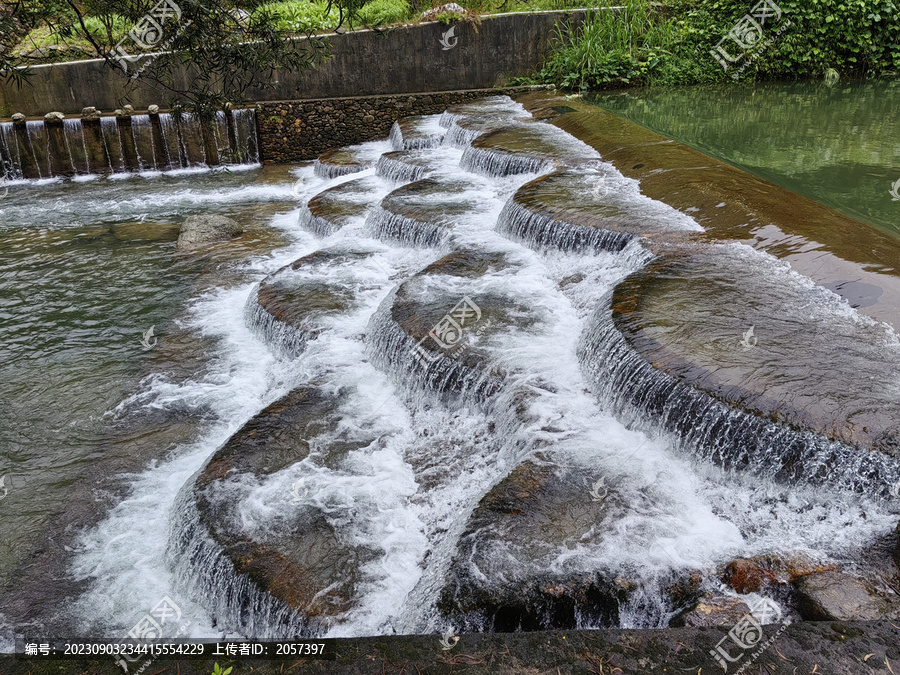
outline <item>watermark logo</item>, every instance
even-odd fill
[[[170,47],[177,36],[193,22],[188,21],[182,25],[175,34],[163,43],[164,26],[171,17],[177,22],[181,22],[182,12],[178,4],[172,0],[161,0],[149,10],[114,48],[112,58],[117,61],[125,73],[129,72],[128,65],[129,61],[133,62],[140,57],[129,54],[123,47],[123,43],[130,39],[139,50],[146,51],[152,49],[163,51]],[[149,64],[148,62],[130,76],[131,80],[137,78]]]
[[[591,193],[594,198],[598,200],[606,197],[611,189],[606,176],[601,175],[594,178],[593,185],[591,189]]]
[[[462,339],[465,329],[471,327],[481,319],[481,308],[468,296],[464,296],[462,300],[455,305],[453,309],[440,320],[416,346],[411,349],[412,356],[422,365],[426,367],[440,357],[440,354],[423,346],[425,341],[430,339],[441,349],[453,353],[462,348]]]
[[[304,501],[308,491],[305,484],[307,479],[301,477],[293,484],[291,493],[292,495],[292,504],[299,504]]]
[[[0,476],[0,500],[3,500],[8,494],[8,489],[5,484],[6,478],[5,474],[4,476]]]
[[[764,636],[763,624],[774,623],[781,619],[782,611],[779,605],[768,598],[764,598],[754,606],[748,614],[744,615],[710,653],[721,667],[727,672],[729,663],[736,663],[744,657],[747,650],[752,649],[758,645]],[[788,625],[784,623],[781,628],[770,638],[752,653],[736,673],[744,672],[774,641]],[[732,644],[723,646],[729,639]],[[732,652],[735,646],[739,648],[737,652]]]
[[[166,595],[161,601],[138,621],[126,635],[125,638],[148,641],[156,641],[163,639],[167,622],[170,626],[182,618],[182,612],[179,606]],[[129,672],[128,665],[137,661],[142,654],[148,654],[147,650],[135,650],[134,652],[128,653],[123,652],[119,654],[120,658],[114,662],[123,668],[125,673]],[[180,625],[172,637],[176,638],[182,635],[190,623],[189,619]],[[154,661],[153,657],[134,672],[138,675]]]
[[[448,651],[454,647],[459,641],[460,637],[456,635],[455,627],[450,626],[442,635],[439,641],[442,646],[442,650]]]
[[[825,73],[824,82],[829,88],[836,86],[835,85],[839,82],[840,78],[838,71],[832,68],[828,68]]]
[[[300,176],[294,183],[292,187],[292,192],[294,196],[299,197],[303,196],[306,179]]]
[[[153,348],[158,344],[158,339],[154,337],[154,330],[155,326],[151,326],[148,330],[144,332],[142,337],[141,344],[145,351]]]
[[[605,485],[605,476],[601,476],[601,478],[594,483],[590,492],[591,500],[593,502],[600,502],[604,501],[608,494],[608,489]]]
[[[442,46],[442,50],[446,51],[455,47],[458,42],[458,37],[455,36],[455,26],[451,26],[448,30],[443,33],[439,42]]]
[[[900,498],[900,479],[889,489],[889,494],[895,498]]]
[[[900,178],[894,183],[893,183],[892,187],[889,191],[892,197],[892,201],[900,201]]]
[[[751,349],[756,346],[758,342],[758,338],[754,334],[755,326],[751,326],[748,330],[743,333],[743,336],[739,343],[745,351]]]
[[[6,185],[6,179],[4,176],[0,176],[0,199],[5,198],[8,194],[8,188]]]
[[[763,41],[764,27],[767,23],[775,23],[781,21],[782,15],[782,9],[772,0],[760,0],[747,14],[738,21],[726,35],[721,38],[710,53],[723,68],[727,72],[731,66],[745,59],[740,69],[731,76],[735,79],[757,58],[771,45],[778,36],[792,24],[789,20],[783,23],[772,37]],[[733,55],[723,45],[728,39],[738,47],[737,55]]]

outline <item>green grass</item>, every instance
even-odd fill
[[[591,11],[585,21],[577,28],[567,23],[557,27],[556,49],[542,71],[532,79],[538,82],[552,83],[567,89],[590,89],[601,88],[614,84],[626,84],[643,81],[669,55],[677,37],[677,30],[672,20],[663,18],[652,10],[650,0],[625,0],[618,10]]]

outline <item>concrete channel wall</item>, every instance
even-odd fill
[[[584,19],[585,11],[552,11],[485,16],[479,25],[463,22],[454,25],[454,35],[443,38],[450,27],[434,22],[377,30],[365,30],[329,36],[332,57],[315,70],[279,73],[266,89],[249,90],[246,95],[251,102],[288,101],[472,90],[502,87],[515,77],[527,74],[540,66],[551,45],[557,23],[568,21],[578,24]],[[112,68],[100,59],[36,66],[30,70],[30,83],[19,89],[12,83],[0,81],[0,118],[9,118],[15,113],[38,117],[52,111],[74,114],[89,106],[108,112],[129,103],[140,111],[154,104],[167,108],[170,103],[165,94],[141,79],[130,81],[122,70]],[[187,89],[187,77],[175,77]]]

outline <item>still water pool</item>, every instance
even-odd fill
[[[900,192],[900,81],[886,82],[841,82],[830,88],[823,83],[771,83],[721,87],[682,87],[656,90],[638,89],[594,96],[591,102],[682,143],[900,237],[900,198],[895,199],[890,191]]]

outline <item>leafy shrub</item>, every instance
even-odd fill
[[[758,0],[670,0],[664,12],[657,12],[644,0],[627,1],[621,20],[613,20],[610,12],[593,13],[581,28],[560,27],[556,49],[541,71],[529,81],[550,82],[566,88],[601,88],[624,84],[685,84],[724,81],[739,70],[741,79],[789,79],[820,77],[830,68],[849,76],[882,76],[900,71],[900,10],[895,0],[776,0],[783,13],[779,23],[772,17],[764,26],[763,42],[772,37],[772,44],[761,44],[752,61],[747,55],[726,71],[709,52],[755,4]],[[789,20],[791,25],[775,38],[776,30]],[[732,42],[729,53],[738,51]]]
[[[551,82],[566,88],[600,88],[616,83],[643,82],[668,54],[674,38],[673,22],[658,16],[651,6],[650,0],[627,0],[624,5],[615,10],[590,11],[582,24],[575,29],[570,23],[557,27],[556,49],[544,68],[534,79],[540,82]]]

